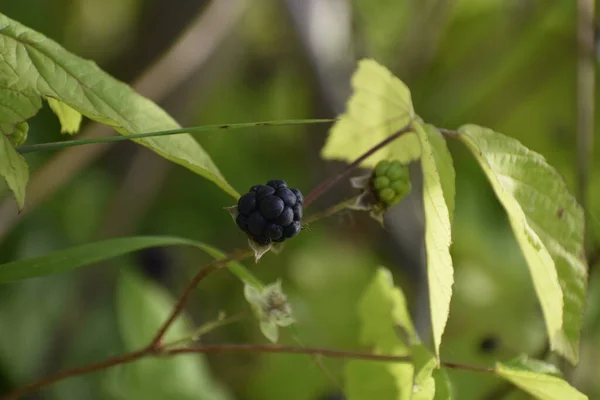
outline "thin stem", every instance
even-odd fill
[[[106,369],[115,366],[131,362],[139,359],[149,354],[149,349],[147,348],[135,352],[125,353],[115,357],[110,358],[100,362],[81,367],[64,370],[54,375],[42,379],[36,382],[31,383],[21,387],[15,391],[2,397],[1,400],[15,400],[21,398],[27,394],[38,390],[44,387],[49,386],[59,381],[75,376],[82,375]]]
[[[441,128],[437,128],[440,133],[445,136],[452,137],[454,137],[458,136],[458,132],[457,131]]]
[[[272,353],[295,354],[318,356],[322,356],[330,358],[334,358],[366,360],[382,362],[388,362],[407,363],[412,362],[411,356],[386,355],[355,351],[334,350],[322,348],[302,347],[282,345],[258,345],[236,344],[225,344],[223,345],[209,345],[194,347],[188,347],[166,350],[162,353],[168,355],[197,353],[201,354],[230,352],[237,353]],[[494,374],[496,369],[445,361],[441,361],[440,364],[447,368],[476,372]]]
[[[386,138],[370,149],[350,164],[337,174],[327,179],[307,195],[305,199],[305,208],[307,207],[319,197],[345,177],[356,168],[365,160],[376,152],[404,134],[410,132],[412,129],[412,124],[410,123],[390,136]]]
[[[578,54],[577,77],[577,150],[578,159],[577,186],[578,201],[586,211],[587,206],[587,198],[589,182],[589,173],[592,159],[593,147],[594,125],[595,81],[595,26],[594,17],[595,0],[578,0]]]
[[[258,127],[281,126],[324,123],[332,122],[336,119],[307,119],[305,120],[294,120],[270,121],[230,124],[209,125],[152,132],[142,133],[120,136],[113,136],[55,142],[21,146],[16,149],[22,154],[40,151],[56,150],[62,148],[92,144],[115,142],[145,138],[188,133],[195,133],[222,130],[225,129],[240,129]]]
[[[356,201],[356,198],[353,198],[346,200],[336,204],[320,212],[314,214],[306,218],[304,221],[307,224],[309,224],[328,217],[332,216],[337,213],[346,209],[353,203]]]
[[[333,358],[356,359],[368,360],[386,362],[401,362],[406,363],[412,361],[410,356],[383,355],[353,351],[346,351],[321,348],[302,347],[281,345],[258,345],[236,344],[226,344],[222,345],[209,345],[194,347],[188,347],[165,350],[164,354],[168,355],[198,353],[202,354],[231,352],[236,353],[282,353],[287,354],[318,355]]]
[[[198,328],[190,335],[174,341],[162,345],[166,348],[176,347],[176,346],[190,342],[195,342],[199,341],[201,337],[221,327],[241,320],[247,316],[247,313],[239,313],[237,314],[208,322]]]
[[[253,251],[249,248],[237,251],[224,258],[213,261],[200,270],[189,283],[182,294],[179,298],[174,308],[169,317],[161,327],[155,336],[150,346],[152,349],[159,349],[162,345],[162,340],[168,329],[171,325],[182,312],[189,297],[200,281],[206,277],[211,273],[223,267],[228,263],[232,261],[240,261],[251,256]]]

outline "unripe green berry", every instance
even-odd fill
[[[386,176],[390,178],[390,180],[395,181],[401,179],[406,178],[408,174],[407,167],[404,166],[398,162],[394,162],[389,168],[386,172]]]
[[[380,177],[376,177],[373,181],[373,187],[377,190],[381,190],[390,186],[390,182],[391,183],[389,178],[385,176],[378,176]]]
[[[390,188],[386,188],[379,191],[378,190],[378,195],[379,199],[387,204],[392,204],[392,202],[396,196],[396,192],[392,189]]]
[[[386,160],[382,160],[376,165],[375,170],[375,175],[377,176],[381,176],[385,175],[386,171],[387,171],[391,164],[390,162]]]
[[[396,195],[390,204],[396,204],[398,203],[404,198],[405,194],[403,193],[399,194],[396,194]]]
[[[404,195],[405,194],[409,191],[411,186],[410,181],[406,180],[397,180],[392,182],[389,186],[389,187],[393,189],[396,193]]]

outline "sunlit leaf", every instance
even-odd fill
[[[527,261],[537,295],[541,304],[552,349],[560,353],[575,365],[579,357],[579,339],[586,296],[587,278],[587,268],[584,260],[583,243],[584,218],[582,210],[570,193],[563,179],[545,160],[541,155],[526,148],[516,140],[488,129],[473,125],[467,125],[459,128],[459,137],[475,155],[507,213],[515,236]]]
[[[82,245],[52,252],[43,256],[15,261],[0,265],[0,284],[30,278],[66,272],[112,258],[149,247],[168,246],[190,246],[198,248],[219,260],[225,255],[217,249],[204,243],[183,238],[168,236],[137,236],[112,239]],[[261,287],[260,281],[247,269],[242,264],[231,262],[225,266],[244,283]]]
[[[202,355],[191,354],[165,358],[154,358],[144,359],[123,367],[120,372],[128,377],[122,381],[121,390],[127,392],[129,386],[133,387],[136,398],[153,399],[175,398],[180,399],[208,399],[212,400],[229,399],[230,397],[211,375],[209,366]],[[174,301],[167,292],[153,283],[130,271],[125,270],[121,272],[117,290],[117,305],[119,328],[126,350],[131,351],[137,350],[147,345],[168,317],[174,305]],[[192,334],[190,323],[182,316],[176,320],[166,334],[165,342],[181,339]]]
[[[82,115],[77,111],[63,102],[53,98],[49,97],[47,100],[50,107],[59,119],[61,126],[61,132],[64,133],[74,134],[78,132],[82,119]]]
[[[75,110],[89,118],[111,126],[122,135],[179,128],[178,124],[162,109],[154,103],[133,91],[129,86],[113,78],[101,70],[95,63],[84,60],[68,52],[57,43],[5,16],[0,13],[0,105],[0,130],[6,134],[11,134],[17,124],[25,121],[35,115],[42,106],[42,98],[52,98],[68,106],[71,110],[61,106],[58,114],[64,129],[72,129],[75,125]],[[188,133],[175,136],[134,139],[139,143],[151,149],[160,155],[193,171],[210,180],[236,199],[239,194],[227,183],[209,156]]]
[[[407,309],[406,301],[402,292],[394,286],[392,277],[389,271],[384,268],[379,268],[359,301],[358,310],[361,323],[361,343],[379,354],[400,355],[409,356],[411,352],[410,343],[416,335],[414,327]],[[411,399],[413,384],[413,366],[410,362],[406,363],[381,363],[359,360],[354,360],[347,363],[345,369],[345,390],[349,400],[370,398],[385,399]]]
[[[0,132],[0,175],[5,180],[8,187],[13,193],[19,209],[23,209],[25,202],[25,195],[26,187],[29,177],[29,169],[27,164],[23,157],[16,151],[7,136],[6,136]]]
[[[423,200],[425,215],[425,241],[431,317],[435,355],[439,358],[439,349],[449,313],[453,281],[453,265],[450,253],[451,237],[451,217],[454,206],[455,183],[452,159],[448,153],[445,141],[434,126],[414,124],[422,148],[421,163],[423,174]]]
[[[545,365],[542,361],[522,363],[520,359],[509,363],[497,363],[495,370],[497,374],[512,383],[516,386],[540,400],[583,400],[589,398],[580,392],[563,379],[553,374],[548,374],[545,372],[557,369],[550,365]]]
[[[384,139],[407,125],[415,116],[409,89],[402,81],[392,75],[390,71],[372,59],[364,59],[359,62],[357,69],[352,78],[353,93],[347,104],[347,110],[334,125],[331,130],[327,141],[321,152],[322,158],[347,161],[351,162]],[[380,161],[384,159],[397,159],[406,163],[418,158],[420,151],[418,140],[412,132],[404,135],[370,157],[361,164],[366,167],[373,167]]]

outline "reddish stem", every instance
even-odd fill
[[[219,353],[228,352],[245,352],[268,353],[300,354],[305,355],[319,355],[332,358],[346,358],[388,362],[411,362],[411,357],[407,356],[387,355],[382,355],[362,352],[334,350],[321,348],[298,347],[294,346],[276,345],[266,345],[227,344],[223,345],[207,345],[195,347],[186,347],[167,350],[163,353],[170,355],[196,353],[203,354],[219,352]]]
[[[151,353],[151,348],[146,348],[141,350],[123,354],[92,364],[86,366],[68,369],[42,379],[36,382],[31,383],[21,387],[15,391],[6,395],[1,398],[3,400],[15,400],[21,398],[29,393],[34,392],[42,388],[53,384],[59,381],[72,377],[106,369],[115,366],[131,362],[139,359]]]
[[[319,197],[322,195],[333,186],[348,175],[370,156],[404,134],[410,132],[413,125],[409,124],[383,140],[369,150],[350,164],[337,174],[327,179],[318,186],[306,196],[304,204],[305,208],[306,208]]]
[[[168,329],[182,312],[188,299],[201,280],[202,280],[211,273],[223,267],[230,262],[235,261],[239,261],[252,255],[252,250],[248,248],[248,249],[239,250],[224,258],[213,261],[200,270],[188,284],[181,296],[179,297],[177,302],[169,317],[161,327],[150,344],[150,348],[157,350],[161,348],[162,341]]]

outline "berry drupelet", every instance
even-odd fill
[[[271,180],[265,185],[256,185],[251,187],[249,191],[238,199],[237,209],[239,213],[235,220],[237,224],[252,240],[261,245],[267,245],[273,242],[282,242],[297,235],[301,229],[301,222],[303,214],[303,205],[304,201],[302,193],[297,189],[288,187],[285,181],[279,180]]]

